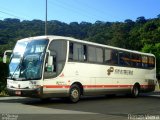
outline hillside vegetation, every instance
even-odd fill
[[[48,21],[48,34],[51,35],[55,35],[68,36],[88,41],[91,41],[99,43],[104,44],[115,46],[128,49],[146,52],[152,53],[156,55],[157,59],[157,70],[159,74],[160,68],[160,62],[159,64],[160,58],[160,15],[158,15],[157,18],[150,19],[146,19],[142,16],[137,18],[135,22],[129,19],[127,19],[123,22],[109,22],[97,21],[94,23],[84,22],[78,23],[76,22],[66,23],[55,20]],[[37,20],[27,21],[29,20],[20,21],[19,19],[15,19],[7,18],[8,19],[0,20],[0,54],[2,55],[5,50],[8,49],[13,49],[13,47],[18,39],[34,36],[44,35],[44,30],[45,22],[41,20]]]

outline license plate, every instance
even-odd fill
[[[16,96],[17,95],[21,95],[21,91],[15,91]]]

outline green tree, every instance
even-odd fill
[[[149,44],[145,44],[143,48],[142,47],[142,52],[151,53],[155,55],[156,57],[156,62],[157,66],[156,64],[157,71],[157,75],[158,73],[160,76],[160,61],[159,63],[160,59],[160,43],[156,43],[155,45]]]

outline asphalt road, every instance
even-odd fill
[[[31,119],[38,120],[130,120],[139,120],[143,119],[154,120],[160,120],[160,93],[153,93],[149,94],[141,94],[139,98],[132,98],[121,95],[113,97],[106,97],[102,96],[94,97],[83,97],[81,101],[80,101],[76,104],[72,104],[68,103],[64,100],[60,99],[53,99],[49,101],[41,101],[38,99],[25,98],[17,97],[6,97],[0,98],[0,119],[5,120],[33,120]]]

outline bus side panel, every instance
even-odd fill
[[[150,70],[134,68],[125,67],[111,66],[95,64],[79,63],[78,63],[71,62],[66,65],[66,74],[70,79],[71,77],[71,83],[73,83],[76,81],[80,82],[83,85],[84,89],[84,93],[92,93],[97,94],[95,93],[101,94],[120,93],[124,92],[129,93],[133,87],[133,86],[135,83],[139,83],[141,90],[146,92],[155,90],[152,88],[155,86],[155,82],[156,80],[154,77],[154,71],[156,70]],[[150,87],[150,86],[152,86],[151,90]],[[111,69],[112,67],[112,71]]]
[[[43,89],[44,95],[48,94],[53,97],[64,97],[69,96],[69,90],[72,84],[79,82],[83,87],[84,96],[85,95],[110,94],[121,93],[130,93],[135,83],[139,83],[142,92],[146,92],[153,91],[155,87],[155,83],[156,79],[154,77],[154,71],[156,70],[150,70],[134,68],[123,67],[113,66],[94,64],[83,63],[77,62],[67,62],[64,69],[60,75],[58,77],[51,79],[44,80],[44,85]]]

